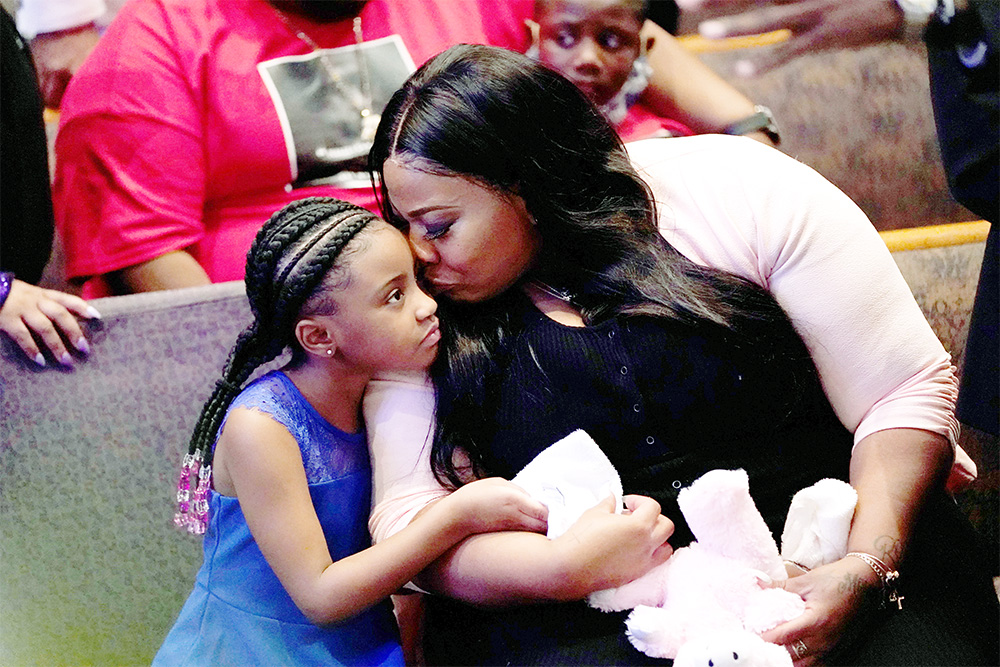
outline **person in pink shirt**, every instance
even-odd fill
[[[381,106],[418,64],[452,44],[471,41],[521,49],[531,2],[487,0],[378,0],[312,3],[302,0],[137,0],[126,4],[68,87],[62,106],[54,187],[56,223],[65,251],[67,277],[90,297],[242,279],[243,259],[255,232],[271,212],[291,200],[310,195],[335,196],[374,210],[375,203],[363,162]],[[648,95],[665,86],[678,89],[663,97],[711,126],[746,113],[751,104],[729,86],[713,89],[706,102],[703,90],[689,91],[683,74],[664,68],[665,78],[656,73]]]
[[[126,4],[69,86],[62,105],[54,186],[56,223],[65,247],[67,277],[83,286],[87,297],[242,279],[244,258],[253,236],[269,214],[291,200],[312,195],[335,196],[374,210],[374,201],[364,162],[379,108],[418,63],[455,42],[486,42],[478,2],[468,2],[465,13],[455,14],[443,1],[371,0],[364,2],[314,2],[251,0],[138,0]]]

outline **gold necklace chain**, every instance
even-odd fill
[[[362,98],[361,105],[357,103],[355,96],[344,85],[342,77],[330,61],[324,49],[303,31],[294,27],[286,14],[273,5],[270,5],[284,26],[303,43],[310,47],[318,57],[331,83],[358,112],[362,120],[361,131],[362,138],[367,141],[373,140],[380,119],[379,115],[373,113],[373,96],[368,66],[362,50],[362,45],[364,41],[361,16],[353,18],[353,30],[355,38],[354,52],[357,63]]]

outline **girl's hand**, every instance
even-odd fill
[[[58,291],[41,288],[16,279],[11,284],[10,291],[0,310],[0,329],[9,335],[24,352],[40,366],[45,366],[45,358],[35,338],[40,340],[55,359],[65,366],[72,366],[73,356],[66,347],[67,340],[79,354],[89,354],[89,347],[76,318],[99,318],[100,314],[83,300],[78,297]]]
[[[467,534],[504,531],[523,531],[539,533],[546,533],[548,511],[545,505],[534,499],[520,487],[502,478],[487,478],[472,482],[461,487],[440,502],[447,501],[454,505],[459,519],[467,529]]]
[[[798,594],[805,600],[806,608],[802,615],[776,627],[762,635],[765,641],[785,646],[792,657],[796,667],[805,667],[824,663],[827,655],[845,638],[850,636],[851,631],[881,592],[881,582],[867,564],[855,558],[844,558],[783,582],[786,590]]]
[[[585,594],[598,590],[615,587],[634,580],[671,556],[673,549],[667,542],[674,529],[673,523],[660,513],[660,505],[653,499],[642,496],[624,496],[626,511],[616,515],[614,497],[609,497],[583,514],[567,531],[552,542],[563,554],[567,576],[578,580]]]

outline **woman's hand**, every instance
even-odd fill
[[[739,61],[735,67],[737,75],[754,76],[776,68],[804,54],[824,50],[863,47],[893,38],[899,33],[902,26],[902,14],[893,0],[791,0],[780,2],[754,3],[746,13],[715,18],[701,23],[698,28],[702,36],[713,39],[760,34],[787,28],[791,33],[789,39],[770,48],[749,53],[747,59]],[[736,6],[744,3],[729,3]]]
[[[534,499],[522,488],[502,478],[489,478],[474,481],[461,487],[439,502],[453,504],[456,512],[469,534],[503,531],[525,531],[539,533],[546,533],[548,511],[545,505]]]
[[[22,350],[40,366],[46,366],[45,357],[36,340],[40,340],[55,359],[64,366],[72,366],[73,356],[67,348],[67,340],[77,352],[84,355],[89,354],[89,346],[76,318],[100,318],[100,314],[79,297],[54,290],[41,288],[16,279],[11,284],[10,291],[0,310],[0,329],[9,335]]]
[[[877,602],[881,589],[881,582],[869,566],[856,558],[844,558],[799,576],[793,577],[784,582],[784,589],[799,595],[805,600],[806,608],[801,615],[763,634],[765,641],[785,646],[791,655],[796,667],[806,667],[824,663],[827,655],[845,638],[851,636],[852,628],[860,627],[856,624]]]
[[[622,514],[614,514],[615,503],[613,495],[587,511],[561,536],[553,540],[553,547],[562,554],[566,576],[579,582],[582,597],[594,591],[618,586],[637,578],[669,558],[674,550],[667,541],[674,531],[674,524],[660,513],[660,504],[651,498],[633,495],[624,497],[626,509]]]

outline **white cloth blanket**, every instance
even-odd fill
[[[595,441],[584,430],[576,430],[541,452],[513,478],[512,482],[524,489],[535,499],[547,506],[549,512],[547,536],[553,539],[564,533],[583,513],[611,495],[616,499],[616,513],[621,513],[623,506],[623,491],[619,474]]]

